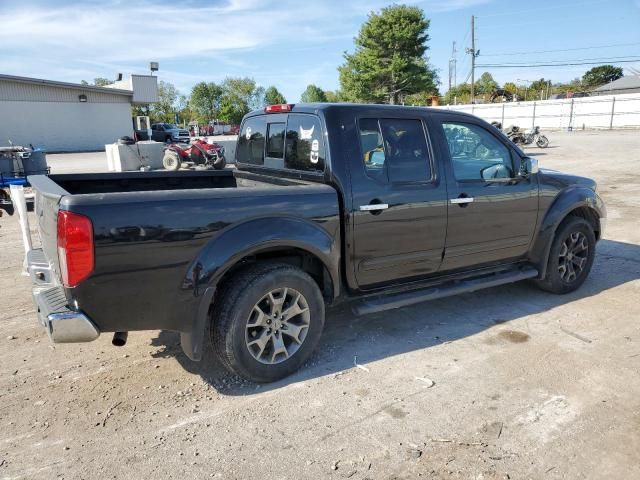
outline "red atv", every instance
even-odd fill
[[[220,170],[225,168],[226,164],[226,160],[224,154],[224,147],[216,143],[209,144],[205,139],[200,138],[195,140],[189,145],[185,147],[175,144],[168,145],[164,150],[163,165],[166,170],[176,171],[182,166],[189,167],[212,168]]]

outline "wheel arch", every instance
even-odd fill
[[[203,248],[188,269],[183,281],[183,289],[191,289],[198,300],[198,310],[190,329],[181,333],[181,341],[184,352],[193,360],[199,360],[201,356],[206,324],[213,304],[222,284],[241,269],[259,262],[278,261],[298,266],[316,281],[327,303],[330,303],[340,295],[340,275],[339,271],[340,251],[340,243],[339,234],[333,236],[321,227],[311,222],[297,218],[273,217],[252,220],[225,230]]]
[[[606,212],[603,202],[593,190],[583,187],[574,187],[562,191],[555,199],[547,211],[539,228],[530,253],[530,261],[539,267],[539,278],[544,278],[548,262],[552,242],[560,225],[570,216],[582,218],[589,222],[593,228],[597,241],[601,238],[603,226],[602,219],[606,218]]]

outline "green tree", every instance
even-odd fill
[[[456,104],[469,103],[471,98],[471,86],[467,83],[463,83],[451,88],[444,96],[443,100],[445,104]]]
[[[436,91],[436,95],[432,92],[420,92],[413,94],[405,96],[403,100],[405,105],[424,106],[428,106],[432,105],[432,100],[434,96],[440,96]]]
[[[173,122],[174,120],[176,109],[176,104],[178,99],[179,93],[173,84],[161,80],[158,84],[158,102],[151,104],[150,108],[152,121],[156,122],[160,121],[169,122]]]
[[[588,88],[595,88],[621,78],[623,75],[623,69],[612,65],[603,65],[594,67],[589,70],[583,75],[582,80],[583,85]]]
[[[427,32],[430,22],[419,7],[400,5],[393,5],[382,9],[379,13],[371,12],[354,40],[356,51],[352,54],[344,53],[345,62],[339,69],[341,89],[347,99],[355,101],[396,104],[406,95],[421,92],[437,91],[437,77],[435,72],[429,65],[425,56],[429,36]]]
[[[577,92],[585,90],[584,89],[583,83],[581,78],[576,78],[571,81],[567,83],[557,83],[552,85],[552,93],[562,93]]]
[[[550,95],[551,88],[550,90],[551,81],[540,77],[540,79],[532,82],[528,90],[529,92],[528,94],[529,98],[533,99],[537,98],[544,99],[548,90]]]
[[[512,93],[513,94],[515,94],[518,88],[516,84],[513,82],[505,82],[503,86],[503,89],[508,91]]]
[[[309,84],[301,96],[301,103],[323,103],[328,101],[324,91],[320,88],[313,84]]]
[[[188,122],[195,119],[196,115],[190,107],[190,99],[187,95],[179,94],[176,105],[176,109],[178,113],[180,121]]]
[[[475,87],[475,91],[479,94],[490,95],[498,88],[498,84],[489,72],[484,72],[477,81]]]
[[[335,90],[337,91],[325,91],[324,94],[327,102],[332,103],[334,103],[343,102],[344,100],[342,96],[342,92],[339,90]]]
[[[219,119],[224,122],[231,124],[235,124],[240,123],[244,115],[257,106],[257,98],[261,92],[257,88],[254,80],[250,78],[239,78],[227,77],[221,85],[222,89],[222,95],[220,104]]]
[[[103,86],[110,85],[115,82],[112,81],[112,80],[102,77],[96,77],[98,78],[94,78],[94,80],[93,84],[96,86]]]
[[[275,86],[270,86],[265,90],[264,99],[266,105],[270,105],[285,104],[286,100],[284,96],[279,92]]]
[[[205,123],[216,119],[220,110],[222,95],[222,87],[214,82],[203,82],[197,83],[192,89],[189,104],[190,109],[194,111],[198,120]]]
[[[97,86],[104,86],[112,84],[114,82],[106,78],[102,77],[95,77],[93,81],[92,85]],[[87,81],[85,80],[81,80],[80,84],[85,85],[91,85]]]
[[[251,96],[248,104],[251,111],[252,110],[263,109],[267,105],[266,98],[266,91],[264,87],[260,86],[256,86]]]

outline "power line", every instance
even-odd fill
[[[466,33],[461,44],[464,47],[466,44],[466,42],[469,36],[470,30],[471,29],[467,29]]]
[[[491,68],[523,68],[546,67],[572,66],[583,65],[598,65],[602,64],[602,60],[597,62],[578,62],[558,63],[542,64],[544,63],[528,64],[477,64],[476,67]],[[617,60],[610,63],[631,63],[640,61],[640,57],[633,59],[621,60]]]
[[[595,46],[564,49],[543,50],[539,51],[510,52],[497,53],[483,54],[482,57],[487,57],[519,55],[523,55],[543,53],[551,53],[558,52],[575,51],[596,49],[617,47],[630,46],[640,45],[640,42],[629,43],[615,44]]]
[[[527,62],[525,61],[513,63],[500,63],[506,65],[514,65],[534,63],[546,63],[544,62],[552,63],[563,63],[572,62],[595,61],[609,61],[614,62],[620,60],[635,59],[640,57],[636,55],[624,55],[626,56],[610,57],[596,57],[577,59],[558,60],[540,61]]]
[[[561,9],[569,7],[581,7],[589,5],[599,4],[606,3],[610,3],[610,0],[597,0],[589,2],[578,2],[549,6],[544,6],[544,11],[555,9]],[[505,16],[512,15],[520,15],[523,13],[537,12],[539,13],[543,10],[540,8],[534,8],[536,9],[517,10],[506,12],[502,12],[493,14],[483,15],[479,18],[485,18]]]

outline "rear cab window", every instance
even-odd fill
[[[242,127],[238,140],[236,156],[236,160],[240,163],[263,166],[268,168],[301,171],[312,173],[323,173],[325,168],[325,150],[320,119],[316,115],[300,113],[290,113],[286,115],[274,115],[266,114],[247,118]]]
[[[267,126],[265,116],[249,117],[244,123],[238,139],[236,157],[239,162],[255,165],[264,165],[264,156],[266,132]]]

